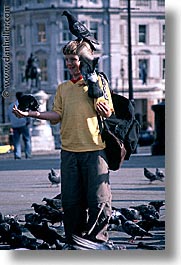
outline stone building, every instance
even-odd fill
[[[66,17],[62,16],[63,10],[69,10],[77,17],[79,21],[83,22],[100,42],[100,49],[96,51],[96,56],[100,56],[98,70],[106,73],[110,81],[110,85],[112,89],[127,97],[129,92],[128,83],[128,29],[127,0],[30,0],[10,0],[11,16],[11,34],[12,38],[11,45],[12,63],[10,96],[6,103],[7,105],[11,101],[16,91],[22,91],[29,92],[30,88],[25,79],[25,69],[27,61],[32,52],[38,59],[38,63],[41,70],[41,88],[47,93],[54,96],[57,84],[69,78],[62,54],[62,47],[70,40],[76,38],[69,31]],[[148,121],[154,126],[154,115],[150,106],[164,100],[165,94],[165,0],[131,0],[131,29],[133,90],[136,108],[136,112],[140,118],[141,123]]]

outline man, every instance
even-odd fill
[[[112,114],[113,108],[110,92],[106,82],[106,91],[102,92],[103,87],[101,79],[89,65],[88,69],[94,71],[84,75],[84,80],[81,74],[80,67],[86,68],[82,56],[78,57],[81,52],[80,46],[87,51],[85,53],[92,53],[90,48],[78,41],[70,41],[63,49],[66,65],[71,75],[71,79],[59,85],[56,92],[52,111],[46,112],[39,112],[35,111],[23,112],[14,107],[14,112],[18,118],[27,116],[42,119],[50,120],[53,125],[61,121],[61,137],[62,141],[61,162],[61,184],[62,204],[64,211],[64,225],[66,238],[68,243],[72,243],[72,234],[83,236],[92,240],[107,241],[108,237],[106,229],[108,221],[111,215],[111,195],[109,179],[109,170],[103,144],[99,130],[97,115],[108,117]]]
[[[11,126],[13,130],[13,136],[14,154],[14,158],[17,159],[21,159],[21,136],[22,136],[24,143],[25,153],[25,157],[26,159],[31,158],[31,138],[29,125],[30,123],[30,118],[26,117],[22,118],[23,119],[18,119],[12,112],[14,105],[17,106],[19,105],[18,101],[21,97],[24,94],[21,92],[17,92],[16,95],[16,102],[11,103],[8,109],[8,117],[11,124]]]

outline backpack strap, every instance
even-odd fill
[[[109,82],[108,81],[107,77],[103,72],[99,72],[98,74],[101,78],[102,83],[103,87],[103,94],[105,99],[108,100],[108,96],[106,90],[106,81]],[[105,82],[105,78],[106,80]]]

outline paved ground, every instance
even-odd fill
[[[12,154],[0,155],[0,210],[4,215],[9,214],[18,215],[18,219],[23,219],[25,213],[33,212],[30,205],[34,202],[41,203],[42,197],[52,197],[56,195],[60,192],[60,187],[55,186],[51,187],[47,176],[50,169],[52,166],[58,173],[60,163],[59,158],[60,150],[56,150],[53,152],[43,152],[34,154],[31,160],[26,160],[24,158],[15,161]],[[140,148],[137,154],[134,154],[129,161],[125,161],[122,167],[117,171],[110,174],[113,199],[112,206],[119,207],[125,207],[147,203],[152,200],[165,200],[165,182],[154,181],[151,185],[149,182],[143,175],[143,168],[146,167],[154,172],[156,167],[165,170],[165,156],[151,156],[149,148]],[[121,245],[125,245],[127,249],[135,250],[137,245],[140,240],[136,240],[133,244],[128,242],[129,236],[121,231],[110,231],[110,238],[115,242]],[[164,228],[152,230],[153,236],[152,238],[146,237],[140,241],[153,245],[165,247],[165,233]],[[161,207],[160,220],[165,220],[165,208]]]

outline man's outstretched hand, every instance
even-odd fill
[[[13,110],[13,112],[17,118],[19,118],[28,117],[29,115],[29,111],[22,111],[18,109],[16,105],[14,105]]]

